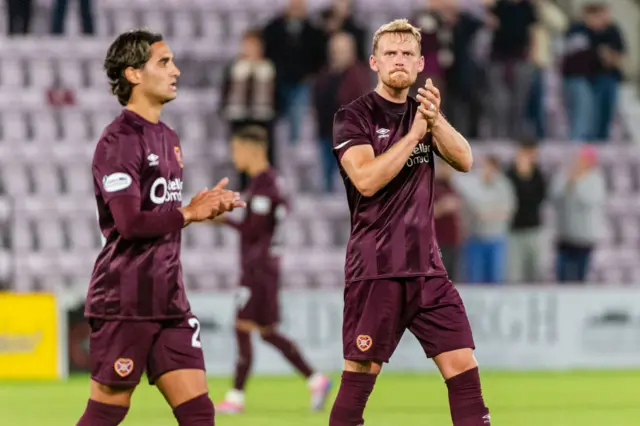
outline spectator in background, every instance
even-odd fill
[[[466,268],[466,281],[472,283],[502,283],[505,277],[506,259],[506,247],[509,224],[515,207],[514,193],[511,184],[501,170],[498,159],[492,156],[484,158],[479,176],[474,173],[461,177],[457,187],[462,198],[466,216],[467,229],[467,238],[464,251],[464,261]]]
[[[326,36],[322,30],[314,26],[308,17],[305,0],[290,0],[289,5],[285,12],[268,23],[263,32],[263,38],[265,45],[265,55],[274,63],[276,70],[276,92],[290,127],[290,142],[298,142],[301,131],[301,125],[306,114],[309,102],[310,88],[313,77],[324,65],[326,61]]]
[[[599,3],[589,3],[583,7],[583,19],[572,24],[567,34],[563,70],[566,108],[570,124],[570,139],[578,141],[604,141],[609,139],[609,132],[616,106],[619,81],[622,77],[621,69],[624,57],[624,44],[620,30],[611,20],[609,9],[606,5]]]
[[[511,220],[508,250],[508,282],[513,283],[535,283],[542,281],[542,256],[543,252],[541,248],[542,236],[542,206],[546,196],[546,184],[545,179],[537,163],[537,146],[535,142],[530,140],[523,140],[516,154],[512,165],[508,168],[506,175],[513,185],[516,201],[515,213]]]
[[[450,66],[453,59],[451,51],[448,47],[443,47],[440,38],[441,23],[438,17],[438,13],[441,8],[448,7],[447,3],[442,0],[432,1],[428,2],[428,8],[419,11],[411,23],[421,30],[421,53],[424,58],[424,68],[422,72],[418,74],[417,80],[410,89],[410,95],[414,97],[417,95],[417,90],[425,85],[427,78],[431,78],[434,85],[439,88],[442,97],[446,97],[445,72],[445,68]]]
[[[534,26],[532,59],[535,68],[529,100],[528,107],[528,115],[535,128],[535,134],[538,139],[544,139],[546,136],[546,111],[544,102],[545,98],[545,78],[553,65],[553,54],[551,50],[551,38],[557,35],[564,34],[569,24],[567,16],[556,4],[549,0],[535,0],[534,4],[539,21],[538,25]]]
[[[231,133],[247,125],[258,125],[263,127],[267,130],[268,138],[268,159],[273,165],[274,159],[274,120],[276,116],[276,73],[274,64],[263,56],[263,47],[260,31],[250,30],[245,33],[242,39],[239,55],[224,70],[221,97],[220,114],[229,124]],[[242,175],[242,188],[246,183],[246,176]]]
[[[530,0],[498,0],[492,10],[497,22],[491,46],[491,60],[488,72],[489,89],[486,101],[490,111],[491,133],[493,137],[517,139],[530,134],[533,130],[532,126],[527,117],[526,111],[535,71],[535,67],[531,59],[534,38],[532,36],[537,20],[535,9]]]
[[[329,45],[329,66],[321,72],[316,80],[313,95],[313,101],[316,113],[319,147],[322,157],[325,192],[333,192],[333,182],[337,169],[337,162],[333,153],[333,118],[338,109],[356,99],[369,91],[373,89],[373,81],[368,67],[357,59],[356,45],[353,36],[345,32],[340,32],[332,36]]]
[[[30,25],[33,7],[33,3],[32,0],[6,0],[7,15],[8,23],[8,35],[28,34],[30,30]]]
[[[598,15],[603,29],[595,34],[595,46],[598,53],[594,83],[595,99],[594,105],[595,133],[595,141],[607,141],[610,137],[610,129],[617,103],[619,84],[623,76],[622,71],[624,58],[625,44],[619,26],[612,21],[609,6],[602,3]]]
[[[572,141],[590,141],[595,138],[594,125],[595,103],[595,95],[592,83],[598,60],[595,38],[595,34],[604,29],[604,23],[599,14],[599,5],[588,4],[583,7],[581,19],[573,23],[568,30],[565,39],[565,49],[562,66],[565,106],[569,122],[569,136]]]
[[[451,280],[455,282],[458,281],[459,265],[459,254],[461,238],[461,220],[460,213],[461,201],[452,183],[453,169],[445,162],[436,157],[435,173],[434,206],[435,229],[438,243],[441,250],[443,263]]]
[[[479,15],[464,11],[454,3],[438,7],[438,14],[441,24],[439,32],[441,44],[449,47],[452,55],[452,61],[445,68],[445,85],[447,89],[447,102],[443,106],[444,113],[455,128],[467,137],[472,138],[479,138],[479,123],[481,107],[481,96],[483,80],[483,70],[472,51],[477,34],[484,27],[485,22]]]
[[[556,233],[557,256],[556,273],[558,282],[584,282],[588,272],[592,252],[601,235],[606,224],[604,211],[605,193],[605,180],[602,172],[597,166],[597,150],[592,146],[582,146],[574,163],[571,168],[556,175],[550,189],[550,197],[555,207],[557,228]]]
[[[65,24],[69,0],[56,0],[53,7],[52,14],[52,27],[51,32],[56,35],[62,35],[65,31]],[[79,0],[79,13],[83,34],[88,35],[93,35],[95,32],[94,27],[93,4],[93,0]]]
[[[364,62],[368,62],[369,50],[367,43],[366,31],[356,23],[353,17],[353,6],[351,0],[333,0],[332,6],[322,11],[321,16],[325,31],[329,37],[340,32],[345,32],[351,35],[355,42],[358,60]]]

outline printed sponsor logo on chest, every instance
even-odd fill
[[[431,146],[422,142],[420,142],[414,149],[411,155],[407,161],[406,164],[407,167],[413,167],[413,166],[430,162],[431,152]]]

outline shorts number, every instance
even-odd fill
[[[242,309],[244,308],[251,297],[251,289],[247,287],[239,287],[237,291],[236,298],[236,305],[238,309]]]
[[[190,326],[195,329],[194,330],[191,341],[193,347],[196,348],[202,348],[202,345],[200,339],[200,324],[198,319],[194,317],[193,317],[188,320],[189,327]]]

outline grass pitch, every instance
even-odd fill
[[[483,378],[485,399],[492,412],[492,426],[638,426],[640,417],[640,371],[544,373],[502,373],[484,371]],[[367,426],[425,425],[430,426],[451,426],[448,410],[446,387],[437,375],[383,373],[371,397],[365,416]],[[0,424],[20,426],[73,426],[83,411],[88,394],[88,376],[78,376],[64,382],[0,382]],[[245,414],[238,416],[217,416],[216,426],[327,426],[330,403],[325,413],[311,414],[308,409],[309,401],[304,382],[296,377],[251,377],[247,391],[247,409]],[[168,426],[176,424],[171,412],[156,389],[145,384],[139,387],[133,397],[133,406],[125,422],[124,426]],[[212,399],[218,402],[231,383],[228,379],[214,379],[210,381]],[[340,377],[336,375],[334,379],[336,384]]]

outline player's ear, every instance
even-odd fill
[[[131,83],[135,85],[140,83],[141,81],[141,71],[140,69],[136,69],[132,67],[127,67],[124,72],[125,78]]]
[[[371,55],[370,58],[370,67],[374,72],[378,72],[379,70],[377,66],[377,61],[374,55]]]
[[[424,57],[425,56],[421,56],[420,59],[418,66],[418,72],[421,73],[424,69],[425,62]]]

